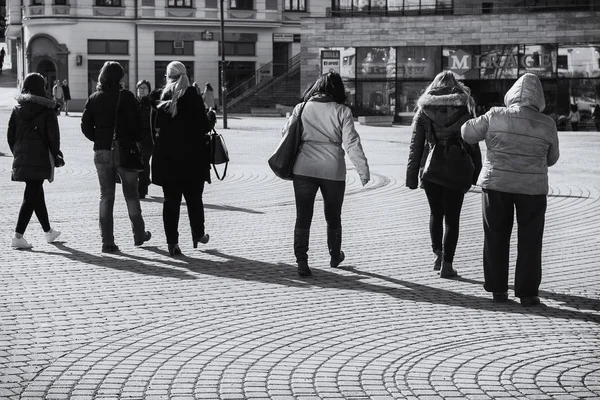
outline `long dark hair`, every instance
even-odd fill
[[[112,61],[106,61],[100,71],[98,78],[97,90],[103,91],[108,90],[115,88],[121,89],[121,81],[124,76],[124,71],[122,67],[118,62]]]
[[[42,97],[47,97],[45,88],[46,84],[46,81],[43,75],[34,72],[28,74],[23,81],[21,92],[23,94],[29,94]]]
[[[303,101],[308,101],[314,94],[323,94],[332,98],[339,104],[345,104],[346,100],[345,86],[340,75],[336,72],[328,72],[317,79],[314,84],[305,90],[302,97]]]

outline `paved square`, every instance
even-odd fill
[[[363,188],[354,169],[349,168],[343,217],[345,261],[342,269],[329,269],[322,204],[317,202],[308,257],[314,276],[303,280],[296,275],[292,246],[295,211],[291,183],[276,179],[265,162],[279,139],[284,119],[229,118],[229,130],[218,129],[226,138],[232,160],[226,180],[205,187],[207,229],[211,243],[194,250],[184,206],[180,222],[180,244],[185,257],[169,258],[162,223],[162,191],[155,185],[141,205],[152,240],[135,248],[122,194],[118,194],[115,209],[115,237],[123,253],[111,255],[102,254],[98,223],[99,186],[92,158],[92,144],[80,134],[78,116],[59,117],[66,167],[57,170],[55,183],[44,185],[52,225],[63,233],[58,243],[47,244],[34,215],[25,236],[35,247],[29,252],[9,248],[25,185],[9,181],[12,159],[5,139],[10,101],[0,103],[0,398],[5,399],[449,399],[557,399],[600,398],[600,133],[591,132],[560,132],[561,160],[550,171],[551,185],[544,242],[541,308],[524,308],[511,296],[509,304],[495,304],[483,289],[481,204],[478,188],[466,194],[455,266],[462,279],[442,280],[433,272],[428,233],[428,208],[424,192],[403,187],[410,132],[408,127],[378,128],[358,126],[374,180]],[[511,274],[514,270],[516,243],[513,239]]]

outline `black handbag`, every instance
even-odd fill
[[[422,180],[429,181],[445,187],[466,193],[471,188],[475,167],[472,157],[469,153],[465,142],[459,135],[443,140],[438,140],[433,129],[431,124],[428,132],[429,152],[423,169]]]
[[[117,140],[116,138],[117,128],[117,119],[121,95],[121,90],[119,92],[116,109],[111,150],[118,148],[119,154],[119,168],[139,172],[144,170],[144,162],[140,143],[130,139],[125,138]]]
[[[216,175],[219,180],[223,180],[226,176],[229,158],[227,147],[224,139],[222,135],[218,134],[214,128],[209,135],[209,161],[213,168]],[[218,172],[216,168],[216,164],[225,164],[225,168],[223,172],[223,176],[221,177]]]
[[[284,135],[275,151],[268,160],[268,164],[277,177],[286,180],[291,180],[293,177],[293,169],[300,146],[302,142],[303,124],[302,126],[301,116],[306,103],[304,102],[296,119],[292,120],[287,131]]]

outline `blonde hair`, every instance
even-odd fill
[[[184,64],[178,61],[174,61],[169,63],[166,70],[167,82],[161,93],[159,106],[164,104],[168,104],[170,114],[173,118],[177,113],[177,101],[185,92],[190,86],[190,82],[186,72],[186,68]],[[170,99],[166,100],[165,99],[170,92],[172,94]]]
[[[458,77],[451,71],[447,70],[438,74],[428,86],[418,100],[416,109],[420,108],[419,103],[434,90],[447,87],[456,89],[467,96],[467,100],[466,105],[470,114],[475,116],[475,102],[471,95],[471,90],[456,78]]]

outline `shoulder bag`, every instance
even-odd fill
[[[226,176],[229,159],[228,151],[226,146],[225,141],[222,135],[217,133],[214,127],[212,131],[209,135],[209,161],[213,168],[216,175],[218,179],[222,181]],[[223,172],[223,176],[221,177],[218,172],[216,168],[216,164],[225,164],[225,168]]]
[[[471,187],[475,168],[473,160],[469,152],[463,139],[459,136],[450,138],[443,140],[438,140],[431,122],[428,132],[429,151],[422,174],[422,180],[429,181],[445,187],[466,193]]]
[[[306,102],[304,102],[296,119],[291,122],[286,133],[284,135],[275,151],[268,160],[268,164],[277,177],[286,180],[291,180],[293,177],[293,169],[296,159],[302,140],[303,127],[301,118]]]
[[[117,125],[119,105],[120,105],[121,91],[119,92],[116,109],[111,150],[118,148],[119,152],[119,156],[120,168],[127,170],[135,171],[139,172],[144,170],[144,163],[140,143],[137,142],[128,138],[122,138],[118,140],[116,139],[117,131]]]

